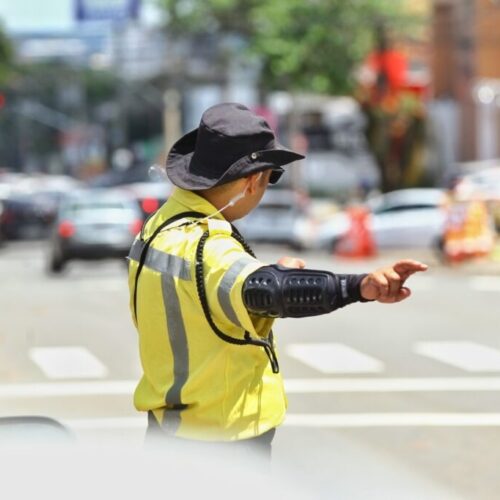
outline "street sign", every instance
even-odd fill
[[[102,20],[111,21],[122,21],[130,19],[135,19],[139,16],[140,0],[75,0],[75,12],[76,20],[81,21],[98,21]]]

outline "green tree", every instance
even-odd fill
[[[245,41],[248,51],[260,59],[262,66],[262,83],[266,89],[282,88],[339,94],[349,92],[353,87],[353,70],[370,48],[374,24],[382,19],[394,26],[409,21],[400,2],[388,0],[158,0],[166,11],[167,29],[177,37],[182,36],[186,37],[204,34],[236,35]]]
[[[9,40],[0,25],[0,84],[6,82],[11,70],[12,58],[13,57],[12,48]]]
[[[188,38],[211,34],[211,39],[222,40],[236,36],[243,41],[248,56],[257,57],[261,65],[261,88],[263,92],[276,89],[338,95],[353,93],[357,86],[354,76],[356,68],[371,50],[380,50],[380,32],[390,35],[417,35],[426,14],[415,10],[409,1],[381,0],[156,0],[166,9],[166,30],[175,38]],[[382,188],[386,190],[415,183],[421,166],[424,119],[421,115],[409,115],[403,107],[397,109],[393,115],[387,116],[378,104],[368,103],[363,107],[370,122],[368,138],[382,175]],[[288,125],[294,131],[298,126],[296,118],[292,117]]]

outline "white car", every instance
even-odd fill
[[[492,167],[462,176],[458,181],[455,187],[455,196],[460,199],[464,200],[477,199],[482,199],[486,201],[494,200],[499,202],[500,198],[500,167]]]
[[[399,190],[380,195],[369,199],[365,204],[370,213],[368,220],[368,226],[374,238],[377,248],[416,247],[431,247],[438,243],[443,233],[446,215],[445,210],[447,196],[444,190],[432,188],[416,188]],[[333,249],[340,239],[350,229],[350,220],[347,211],[341,211],[321,224],[318,237],[320,247]]]

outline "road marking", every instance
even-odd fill
[[[123,281],[114,281],[91,281],[79,282],[78,289],[85,291],[95,292],[97,291],[108,292],[127,291],[127,284]]]
[[[334,378],[285,379],[285,387],[288,394],[327,393],[389,392],[426,392],[493,391],[500,391],[500,377],[456,377],[452,378],[347,378],[340,379]],[[8,384],[0,385],[0,399],[8,399],[62,397],[106,395],[120,395],[131,397],[137,385],[137,380],[122,380],[120,381],[76,382],[17,384]]]
[[[494,291],[500,291],[500,277],[496,276],[477,276],[472,278],[471,278],[469,283],[471,288],[477,291],[483,291],[487,292]]]
[[[364,427],[467,427],[500,426],[500,413],[364,413],[344,414],[289,414],[286,418],[284,425],[292,427],[312,427],[325,428],[330,427],[341,428]]]
[[[322,428],[361,428],[384,427],[500,427],[500,413],[336,413],[334,414],[288,414],[284,422],[284,426],[289,427]],[[139,417],[128,417],[84,419],[64,419],[60,422],[71,430],[79,431],[96,430],[108,430],[147,429],[147,420],[145,416]]]
[[[106,430],[134,429],[137,428],[146,430],[147,426],[147,419],[146,415],[139,417],[127,417],[83,419],[72,419],[62,420],[63,425],[73,430],[95,430],[99,429]]]
[[[416,353],[456,367],[469,372],[500,372],[500,351],[477,343],[465,341],[433,341],[431,342],[419,342],[415,344],[414,349]]]
[[[74,346],[70,347],[40,347],[30,349],[29,356],[38,366],[48,378],[53,379],[84,378],[102,378],[106,376],[108,372],[107,368],[86,348],[79,346]]]
[[[345,393],[368,392],[414,392],[463,391],[500,391],[500,377],[478,378],[471,377],[441,378],[356,378],[352,379],[346,378],[341,379],[329,378],[291,379],[284,380],[287,394],[324,393]]]
[[[8,399],[21,398],[31,398],[63,397],[80,396],[107,395],[132,395],[137,385],[138,380],[124,380],[120,381],[80,382],[41,383],[21,384],[8,384],[0,385],[0,398]]]
[[[288,355],[323,373],[329,374],[336,373],[377,373],[383,371],[384,367],[383,363],[376,359],[366,355],[346,345],[337,343],[304,343],[287,345],[286,350]]]

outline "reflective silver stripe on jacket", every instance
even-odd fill
[[[181,391],[187,380],[189,375],[189,348],[179,300],[176,289],[174,277],[168,274],[163,274],[161,278],[163,300],[166,314],[167,330],[173,356],[173,384],[168,390],[165,396],[165,402],[176,407],[183,406],[181,395]],[[174,434],[180,424],[180,412],[182,408],[177,411],[165,411],[165,416],[169,415],[170,418],[169,423],[165,428],[170,433]]]
[[[181,311],[181,307],[177,293],[174,278],[185,280],[191,280],[190,262],[178,256],[149,247],[147,253],[144,266],[150,269],[162,273],[161,281],[163,301],[165,310],[168,336],[173,356],[173,383],[165,395],[165,402],[174,409],[166,409],[162,425],[163,430],[169,434],[175,434],[181,422],[181,413],[185,406],[182,401],[181,394],[182,389],[186,382],[189,374],[189,351],[187,337]],[[146,242],[137,239],[132,245],[129,255],[129,259],[139,262]]]
[[[191,278],[190,262],[178,256],[161,251],[151,247],[149,247],[144,265],[146,267],[155,271],[185,280],[190,280]],[[142,251],[146,243],[140,240],[135,240],[131,248],[129,254],[129,259],[139,262]]]
[[[233,307],[231,302],[230,293],[240,273],[248,264],[257,262],[256,260],[248,256],[243,256],[232,264],[226,272],[223,277],[218,290],[218,299],[224,313],[232,323],[243,328]]]

